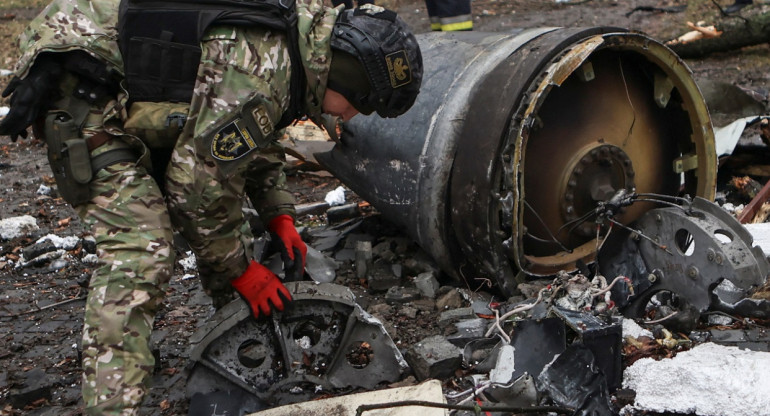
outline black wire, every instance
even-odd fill
[[[532,213],[537,219],[549,235],[552,242],[557,244],[561,249],[567,252],[571,252],[571,250],[567,248],[556,238],[542,219],[539,215],[529,203],[524,199],[523,201],[525,205]],[[530,237],[537,239],[543,242],[549,242],[549,240],[534,236],[534,235],[528,232],[527,233]]]
[[[578,222],[581,224],[587,220],[591,217],[591,216],[599,214],[596,210],[592,210],[575,219],[569,221],[562,225],[557,231],[557,235],[559,235],[564,228],[564,227],[574,224],[572,223]],[[575,228],[573,227],[568,231],[568,235]]]
[[[637,202],[648,202],[657,203],[661,205],[677,208],[678,208],[685,212],[689,212],[688,208],[686,208],[681,205],[672,202],[656,199],[649,198],[645,198],[643,199],[637,199],[636,203]]]
[[[672,200],[679,201],[685,204],[689,205],[693,202],[690,199],[676,196],[670,195],[651,193],[639,193],[641,194],[636,194],[636,196],[641,197],[652,197],[661,199],[665,199],[667,198]]]
[[[367,411],[379,409],[385,409],[408,406],[418,406],[456,410],[492,412],[521,413],[543,413],[554,412],[562,414],[571,414],[575,412],[575,409],[566,407],[550,406],[517,407],[505,406],[489,406],[467,405],[458,405],[424,401],[412,400],[405,400],[396,402],[377,404],[367,404],[358,406],[356,412],[356,416],[360,416]]]

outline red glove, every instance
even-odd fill
[[[271,220],[268,225],[268,229],[277,236],[274,240],[278,240],[281,251],[281,255],[284,265],[285,277],[286,281],[294,281],[303,280],[305,265],[305,260],[307,252],[307,247],[298,234],[294,225],[294,221],[291,216],[284,214],[276,217]]]
[[[289,291],[275,274],[259,263],[252,261],[245,272],[239,277],[231,281],[231,284],[235,289],[248,303],[255,318],[259,318],[260,314],[267,316],[271,314],[271,303],[278,311],[284,311],[284,304],[289,302],[292,299]]]

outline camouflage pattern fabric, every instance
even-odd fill
[[[18,39],[18,45],[22,53],[15,69],[16,75],[23,78],[33,63],[36,56],[42,52],[64,52],[74,50],[84,50],[108,63],[116,70],[122,73],[123,62],[118,49],[116,28],[118,15],[119,0],[54,0],[34,19]]]
[[[197,256],[202,285],[218,307],[233,296],[229,281],[243,273],[250,258],[252,237],[241,211],[246,194],[265,222],[280,214],[294,215],[292,194],[286,189],[281,147],[277,144],[243,153],[228,162],[214,158],[208,137],[222,129],[249,103],[258,103],[274,124],[288,106],[289,94],[290,62],[284,35],[259,28],[216,27],[209,30],[202,42],[203,53],[188,119],[174,147],[165,178],[165,197],[148,170],[148,154],[153,150],[150,143],[124,131],[126,94],[122,93],[103,108],[92,108],[82,129],[84,138],[106,130],[113,139],[90,153],[92,157],[115,148],[132,147],[142,157],[138,163],[116,163],[96,173],[90,187],[92,200],[75,208],[96,237],[100,264],[92,275],[83,333],[83,394],[86,415],[135,415],[147,390],[154,359],[148,346],[154,318],[172,273],[174,260],[173,231],[179,231],[188,241]],[[39,53],[83,49],[122,71],[114,30],[119,0],[54,0],[19,38],[23,54],[15,72],[23,78]],[[306,99],[311,119],[320,122],[320,112],[331,56],[329,41],[338,10],[325,8],[321,0],[298,0],[300,47],[308,80]],[[65,97],[56,109],[66,110],[69,102]]]

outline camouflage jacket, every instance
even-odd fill
[[[285,45],[285,36],[260,27],[236,27],[216,26],[208,30],[201,41],[202,55],[187,124],[194,123],[195,146],[202,151],[215,148],[212,143],[217,137],[227,133],[227,126],[233,123],[233,114],[245,114],[244,105],[259,106],[262,115],[267,117],[269,124],[264,130],[267,142],[278,137],[272,129],[289,105],[289,83],[291,67],[288,50]],[[123,73],[123,61],[118,48],[116,27],[120,0],[54,0],[31,23],[19,38],[19,46],[22,53],[15,70],[16,76],[25,77],[39,53],[83,50],[103,61],[119,73]],[[333,25],[339,10],[325,7],[322,0],[297,0],[299,50],[307,80],[305,103],[308,117],[320,126],[321,104],[325,92],[331,55],[330,40]],[[256,157],[251,147],[247,150],[250,154],[224,154],[217,156],[217,151],[211,151],[216,158],[230,163],[224,164],[227,176],[246,173],[246,162]],[[115,108],[105,109],[105,124],[115,121],[124,121],[127,116],[123,109],[129,97],[122,93]],[[287,192],[267,192],[271,201],[262,204],[266,206],[286,205],[291,199]]]

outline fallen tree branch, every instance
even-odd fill
[[[551,406],[518,407],[500,406],[456,405],[425,401],[409,400],[407,401],[400,401],[388,403],[361,405],[357,408],[356,416],[361,416],[364,412],[372,410],[411,406],[416,406],[454,410],[477,411],[501,412],[520,413],[545,413],[549,412],[566,413],[570,414],[574,412],[574,409],[565,407]]]
[[[17,317],[38,312],[53,308],[77,301],[84,300],[87,298],[87,295],[77,297],[68,299],[39,308],[25,311],[14,314],[4,315],[0,316],[1,317]]]
[[[731,51],[745,47],[770,42],[770,12],[746,18],[741,17],[737,19],[725,20],[715,25],[717,32],[722,32],[720,36],[704,38],[683,43],[672,44],[668,46],[681,57],[686,59],[703,57],[711,53]]]

